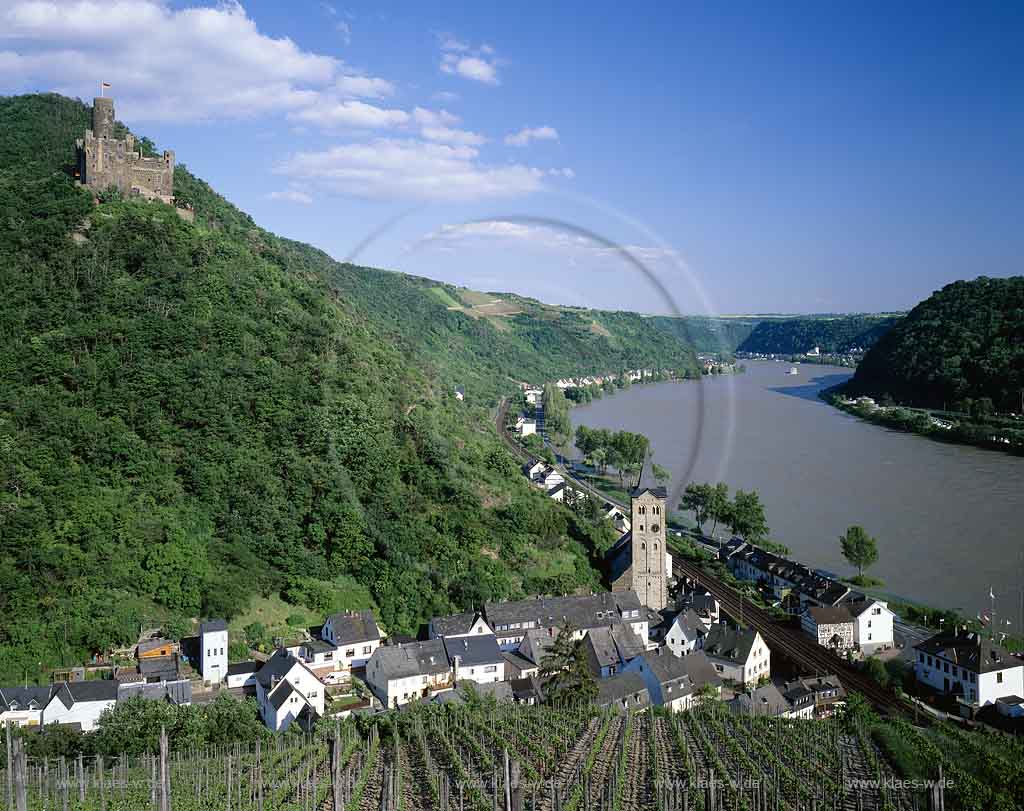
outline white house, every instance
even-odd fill
[[[524,437],[536,434],[537,424],[535,420],[530,420],[523,418],[519,418],[516,423],[516,431],[523,437]]]
[[[90,731],[94,729],[102,713],[116,704],[118,693],[118,682],[111,680],[93,680],[59,684],[54,687],[50,698],[43,711],[42,718],[44,724],[79,724],[82,731]]]
[[[557,485],[564,483],[564,477],[555,468],[548,466],[542,470],[535,480],[538,485],[549,491]]]
[[[991,640],[964,628],[957,628],[938,634],[915,646],[916,653],[915,670],[918,680],[940,692],[961,697],[966,703],[981,706],[995,702],[1000,698],[1024,695],[1024,661],[1016,658]]]
[[[700,700],[700,693],[708,685],[716,696],[720,694],[721,680],[710,660],[700,651],[681,657],[663,647],[633,659],[625,665],[622,672],[638,674],[643,678],[652,704],[664,707],[672,712],[687,710]]]
[[[255,673],[256,697],[264,724],[274,731],[284,731],[297,719],[306,729],[319,717],[323,715],[325,703],[325,687],[315,674],[299,659],[286,651],[279,650]]]
[[[251,661],[236,663],[229,664],[226,676],[226,686],[231,689],[255,688],[256,684],[256,675],[262,666],[262,663]]]
[[[525,400],[528,404],[535,405],[539,402],[541,402],[543,397],[543,389],[526,389],[524,393]]]
[[[536,481],[539,476],[547,467],[547,463],[541,460],[536,460],[523,465],[523,471],[527,478],[532,482]]]
[[[720,676],[741,684],[756,684],[761,678],[770,676],[770,651],[758,631],[751,629],[735,629],[720,623],[712,626],[703,642],[702,649]]]
[[[441,617],[434,617],[429,621],[428,631],[430,639],[443,638],[453,638],[467,636],[492,635],[493,632],[482,615],[477,612],[470,611]]]
[[[1,687],[0,692],[0,730],[6,725],[17,726],[37,726],[42,724],[43,711],[50,698],[51,688],[47,687]]]
[[[863,601],[846,604],[855,621],[854,643],[866,656],[880,650],[890,648],[894,645],[893,630],[894,614],[883,601],[868,599]]]
[[[837,651],[851,650],[855,647],[856,635],[856,621],[846,604],[834,607],[820,606],[811,606],[801,616],[801,628],[821,646]]]
[[[463,681],[471,681],[481,684],[505,681],[506,663],[493,634],[484,636],[446,637],[443,641],[446,654],[457,684]]]
[[[698,649],[708,629],[698,614],[691,608],[683,612],[678,613],[673,619],[665,636],[665,644],[674,655],[681,657]]]
[[[381,635],[372,612],[368,610],[335,613],[327,618],[321,630],[322,640],[336,647],[336,653],[332,655],[336,670],[348,671],[354,667],[362,667],[367,663],[372,655],[381,646]],[[327,660],[328,651],[323,651],[318,666],[322,668]]]
[[[547,491],[547,496],[552,499],[559,502],[564,502],[567,496],[570,492],[564,482],[556,484],[556,485]]]
[[[399,645],[378,647],[366,665],[366,682],[385,707],[393,708],[446,689],[453,689],[453,679],[443,641],[438,639]]]
[[[200,624],[199,633],[200,655],[200,672],[205,683],[212,684],[218,684],[226,677],[228,668],[228,626],[224,620],[214,619]]]

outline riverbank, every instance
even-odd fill
[[[1024,456],[1024,420],[1016,421],[1006,418],[986,418],[984,422],[972,422],[962,421],[962,415],[924,409],[881,406],[871,398],[863,397],[854,399],[844,396],[841,386],[823,390],[819,395],[823,400],[838,409],[877,425],[921,436],[945,443],[965,445],[1017,455]]]

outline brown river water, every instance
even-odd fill
[[[838,538],[850,524],[860,524],[879,540],[879,560],[868,572],[884,581],[886,592],[940,607],[959,609],[971,615],[990,609],[989,588],[995,589],[997,614],[1012,621],[1011,631],[1021,634],[1021,590],[1024,585],[1024,459],[997,452],[943,443],[873,425],[835,409],[816,397],[819,391],[847,379],[850,369],[802,364],[796,376],[787,375],[790,363],[747,362],[745,374],[705,378],[699,383],[667,383],[634,387],[571,410],[573,424],[641,432],[650,437],[655,461],[673,471],[672,489],[679,491],[685,471],[692,465],[692,481],[724,481],[732,487],[759,492],[773,537],[788,546],[795,560],[842,575],[854,573],[841,556]]]

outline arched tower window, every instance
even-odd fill
[[[646,545],[645,543],[641,543],[641,550],[645,550],[646,549]]]

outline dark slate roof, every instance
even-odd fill
[[[531,661],[516,651],[510,652],[503,652],[502,656],[506,663],[518,671],[534,669],[539,668],[538,664]]]
[[[107,701],[116,701],[118,695],[119,683],[113,680],[90,680],[81,682],[63,683],[54,687],[52,695],[57,697],[66,707],[70,708],[76,703]]]
[[[228,665],[227,674],[231,676],[243,674],[247,674],[256,673],[262,667],[262,663],[254,661],[244,661],[246,662],[231,663]]]
[[[610,632],[622,661],[626,662],[646,652],[646,641],[641,639],[628,625],[616,625],[611,628]]]
[[[328,619],[333,627],[336,644],[341,645],[380,639],[380,633],[373,614],[369,609],[356,612],[342,612],[331,615]]]
[[[16,687],[0,687],[0,711],[36,709],[42,709],[48,701],[51,693],[51,687]]]
[[[805,677],[789,682],[784,685],[783,693],[790,701],[795,702],[803,697],[812,695],[823,703],[828,703],[844,699],[847,693],[836,675],[827,675],[818,677]],[[833,696],[822,696],[826,692],[834,692]]]
[[[977,673],[986,673],[1013,667],[1020,667],[1023,663],[999,645],[975,632],[954,629],[936,635],[916,645],[915,649],[934,656],[940,656],[954,664]]]
[[[608,628],[594,628],[588,632],[583,642],[587,658],[597,673],[603,668],[617,665],[620,661],[618,650]]]
[[[256,673],[256,681],[265,689],[271,689],[275,681],[282,679],[296,663],[306,669],[314,679],[315,676],[297,657],[280,648],[270,657]]]
[[[882,602],[872,599],[864,599],[851,602],[845,604],[846,607],[854,617],[858,617],[867,610],[876,604]]]
[[[604,626],[620,622],[622,611],[641,611],[642,607],[635,591],[603,592],[595,595],[562,597],[539,597],[513,602],[485,603],[485,614],[491,628],[498,631],[496,626],[535,621],[537,628],[561,627],[567,620],[580,629]]]
[[[631,530],[624,533],[609,551],[606,557],[608,561],[608,573],[609,581],[613,583],[629,570],[632,564],[632,534]]]
[[[315,637],[303,643],[303,647],[313,653],[319,653],[336,650],[337,648],[334,644]]]
[[[222,619],[211,619],[200,624],[199,631],[200,635],[212,632],[226,631],[228,627],[227,623]]]
[[[179,673],[179,664],[176,656],[168,656],[164,657],[156,657],[140,659],[138,663],[139,671],[145,679],[157,678],[170,679],[176,679]]]
[[[691,607],[674,617],[673,624],[677,621],[687,634],[688,638],[695,638],[706,634],[706,627],[700,616]]]
[[[598,680],[598,693],[594,703],[600,706],[608,706],[614,703],[620,703],[628,697],[630,709],[648,707],[650,703],[650,697],[642,677],[635,673],[620,673],[605,679]],[[634,702],[634,698],[639,698],[638,702]]]
[[[402,645],[379,647],[371,657],[379,662],[385,678],[395,679],[418,675],[425,675],[441,673],[449,670],[449,663],[442,639],[436,639]]]
[[[1008,706],[1013,706],[1024,705],[1024,698],[1014,695],[1006,696],[996,699],[997,703],[1001,703]]]
[[[849,610],[844,604],[836,607],[828,606],[813,606],[807,609],[807,612],[814,621],[816,625],[828,625],[847,624],[853,622],[853,616]]]
[[[154,684],[136,683],[125,683],[120,685],[117,695],[118,704],[134,697],[141,697],[145,699],[163,701],[177,705],[186,705],[191,703],[192,693],[192,685],[190,681],[185,679]]]
[[[748,658],[757,634],[752,630],[738,630],[722,624],[714,624],[704,639],[703,650],[707,656],[722,659],[728,659],[737,663],[745,663]]]
[[[471,681],[463,681],[457,689],[443,691],[436,694],[432,700],[439,703],[465,703],[466,699],[463,684],[475,691],[478,696],[482,698],[492,697],[499,702],[511,702],[514,697],[512,686],[507,682],[502,682],[478,684]]]
[[[630,494],[632,499],[640,496],[647,492],[649,492],[657,498],[667,499],[667,491],[665,487],[661,486],[642,486],[633,489]]]
[[[762,716],[781,716],[791,711],[792,706],[775,685],[770,683],[752,691],[748,694],[741,694],[729,702],[731,708],[738,713]]]
[[[535,675],[518,679],[513,679],[509,682],[514,696],[517,701],[526,701],[532,698],[538,702],[543,701],[543,693],[541,684]]]
[[[544,631],[535,629],[527,631],[519,647],[519,653],[532,662],[539,666],[546,655],[555,642],[555,638]]]
[[[494,634],[474,636],[447,638],[443,641],[449,662],[454,663],[455,656],[459,658],[460,666],[466,667],[499,663],[503,660]]]
[[[468,633],[478,616],[477,612],[469,611],[440,617],[433,617],[430,621],[432,631],[439,636],[458,635]]]
[[[703,651],[694,651],[681,658],[684,666],[691,681],[698,690],[705,684],[709,684],[713,687],[720,687],[723,681]]]
[[[305,702],[305,697],[295,689],[291,682],[286,679],[281,682],[269,693],[268,697],[269,703],[273,706],[275,710],[279,710],[293,694],[298,695]]]

